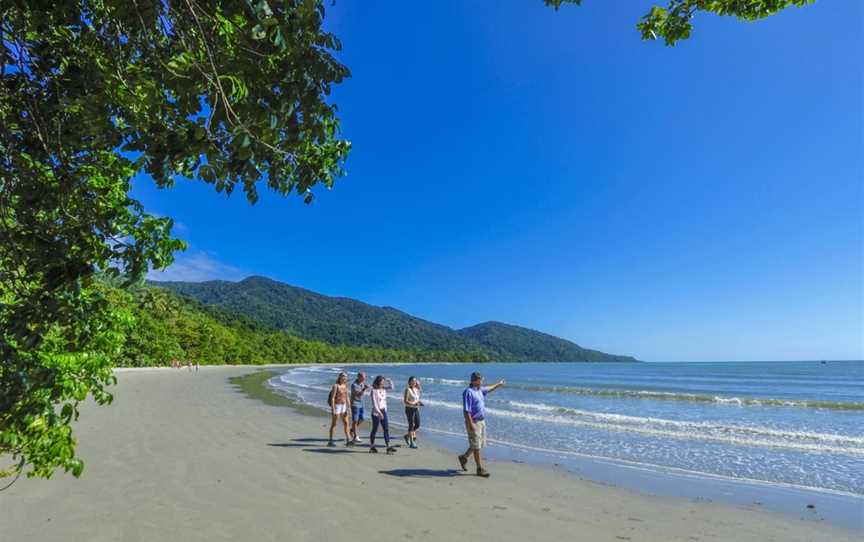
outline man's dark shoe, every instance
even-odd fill
[[[336,446],[334,441],[330,440],[327,445],[329,447],[334,447]]]
[[[369,453],[378,453],[378,451],[376,447],[372,446],[369,450]]]
[[[460,465],[462,469],[462,470],[467,472],[467,466],[468,458],[462,455],[459,455],[458,457]]]
[[[477,471],[476,475],[482,477],[486,478],[490,477],[490,473],[484,469],[482,468],[478,468]]]

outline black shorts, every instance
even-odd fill
[[[419,408],[415,407],[406,407],[405,411],[408,423],[408,431],[415,431],[420,428],[420,423]]]

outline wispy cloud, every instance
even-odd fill
[[[165,270],[152,270],[148,272],[147,279],[158,281],[187,281],[196,282],[210,280],[239,280],[251,274],[244,270],[217,260],[212,253],[201,251],[193,251],[177,254],[174,263]]]
[[[179,221],[175,221],[174,226],[172,232],[176,235],[189,235],[190,231],[189,227],[184,223]]]

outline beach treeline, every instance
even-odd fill
[[[377,348],[329,344],[324,342],[303,339],[265,326],[239,314],[204,305],[162,289],[144,285],[125,290],[105,285],[110,302],[118,309],[128,314],[134,323],[130,326],[116,365],[132,367],[165,366],[174,360],[203,364],[339,363],[402,362],[488,362],[488,355],[478,351],[453,351]]]

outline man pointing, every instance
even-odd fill
[[[490,473],[482,467],[481,462],[480,450],[486,445],[485,402],[485,396],[505,384],[504,379],[489,387],[483,387],[483,377],[478,371],[471,374],[470,386],[463,391],[463,414],[469,443],[469,447],[464,454],[458,456],[459,462],[463,470],[467,472],[467,464],[469,456],[473,454],[477,469],[477,475],[483,477],[489,477]]]

